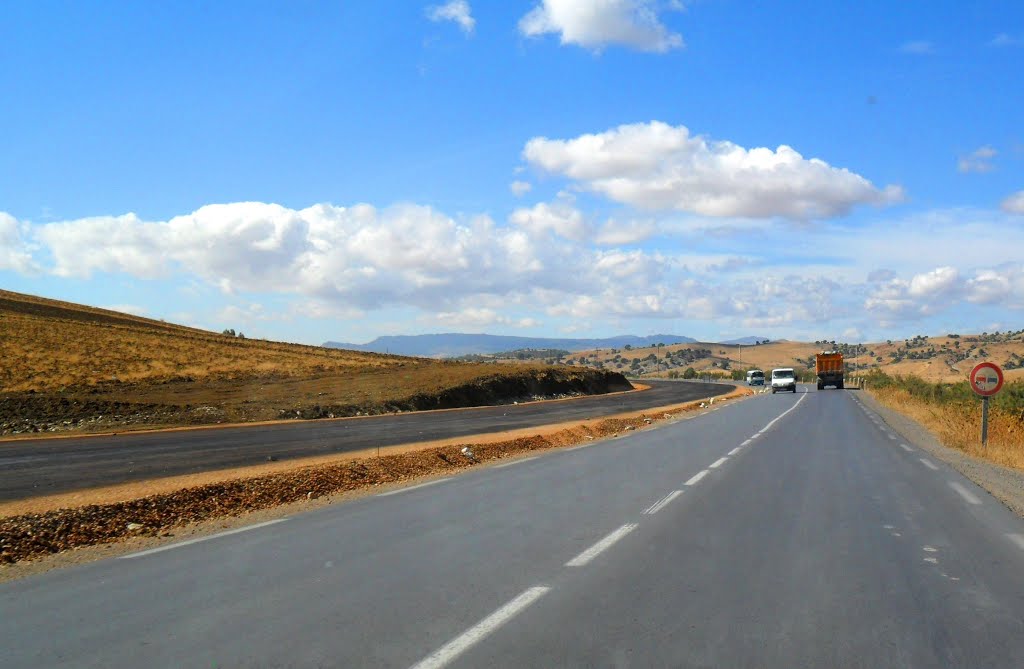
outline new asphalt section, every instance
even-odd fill
[[[283,460],[356,451],[378,447],[526,428],[660,407],[723,394],[733,389],[733,385],[674,381],[649,381],[649,390],[579,398],[565,401],[542,402],[336,420],[307,421],[222,428],[158,432],[0,443],[0,501],[9,501],[135,481],[261,464],[271,458]]]
[[[856,401],[856,392],[800,388],[800,394],[760,395],[682,421],[572,450],[562,449],[500,468],[488,467],[395,494],[360,499],[235,533],[0,584],[0,642],[5,667],[350,666],[396,667],[661,666],[1017,667],[1024,654],[1024,522],[968,480],[903,444]]]

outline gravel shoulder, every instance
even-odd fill
[[[945,446],[926,428],[916,421],[881,403],[868,391],[862,392],[860,396],[865,405],[877,413],[883,420],[909,443],[927,452],[934,457],[942,460],[989,492],[1019,516],[1024,517],[1024,472],[989,462]]]

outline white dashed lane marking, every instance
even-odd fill
[[[974,505],[979,505],[982,503],[980,499],[968,490],[958,482],[949,482],[950,487],[954,489],[967,503]]]
[[[551,588],[547,586],[537,586],[528,589],[515,598],[445,645],[426,658],[415,665],[412,669],[439,669],[447,665],[457,657],[474,645],[478,643],[547,593]]]
[[[727,456],[732,456],[739,452],[740,451],[742,447],[737,447],[728,452]]]
[[[920,458],[920,461],[927,467],[932,470],[937,471],[939,468],[935,464],[928,460],[924,458]]]
[[[687,486],[693,486],[700,482],[708,473],[707,469],[702,471],[690,478],[685,484]]]
[[[1024,550],[1024,534],[1018,534],[1013,533],[1005,535],[1021,549]]]
[[[716,469],[725,463],[729,459],[726,457],[722,457],[710,465],[709,466],[710,469]]]
[[[912,452],[914,450],[906,444],[901,443],[900,446],[902,449],[908,452]]]
[[[122,556],[118,559],[132,559],[150,555],[161,552],[227,536],[254,530],[283,522],[288,519],[284,518],[259,523],[207,536],[179,542]]]
[[[643,514],[652,515],[656,513],[677,497],[684,492],[681,490],[675,490],[667,495],[644,510]]]
[[[596,557],[601,553],[609,548],[636,528],[637,523],[623,525],[609,534],[565,564],[569,567],[575,567],[584,566]]]

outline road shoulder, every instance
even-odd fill
[[[989,492],[1019,516],[1024,517],[1024,472],[1009,468],[977,458],[942,444],[936,436],[918,422],[880,403],[868,392],[861,392],[858,396],[867,407],[876,413],[911,445],[915,446],[946,463]]]

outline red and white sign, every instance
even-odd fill
[[[1004,380],[1002,370],[996,364],[989,362],[982,362],[973,368],[970,374],[970,380],[971,386],[975,393],[984,397],[995,395],[1002,387]]]

